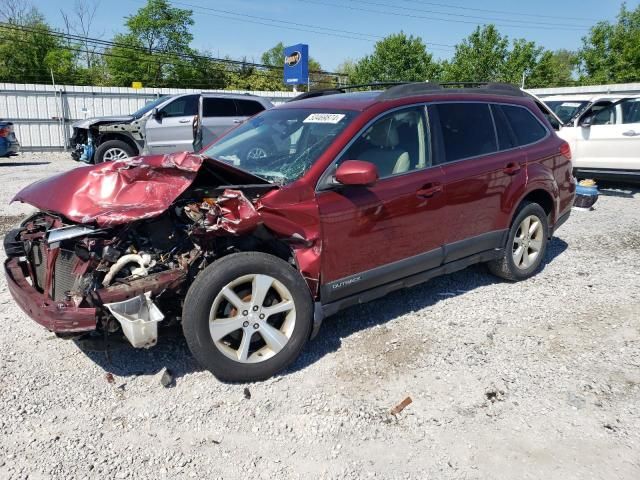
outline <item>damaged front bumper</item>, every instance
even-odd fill
[[[71,300],[54,300],[34,288],[28,280],[27,264],[16,258],[9,258],[4,265],[8,288],[12,296],[20,308],[35,321],[52,332],[64,334],[88,332],[96,330],[98,315],[105,305],[120,302],[145,294],[156,295],[168,289],[178,288],[186,278],[186,272],[180,269],[164,271],[139,279],[94,291],[91,299],[95,306],[79,307]]]

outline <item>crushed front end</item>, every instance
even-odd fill
[[[10,292],[23,311],[48,330],[63,335],[94,331],[113,332],[122,329],[131,341],[126,329],[136,331],[135,324],[140,324],[138,330],[149,330],[143,308],[150,309],[150,304],[146,302],[135,311],[130,310],[141,297],[147,298],[169,323],[181,306],[178,300],[190,266],[200,255],[200,251],[187,241],[186,234],[168,223],[168,217],[133,225],[104,229],[66,223],[58,216],[40,212],[25,220],[20,228],[14,229],[6,235],[4,243],[6,253],[5,272]],[[152,332],[134,346],[152,346],[157,341],[157,334]],[[127,308],[114,312],[114,305],[124,303]]]

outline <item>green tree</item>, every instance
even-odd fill
[[[356,62],[350,75],[351,83],[365,83],[397,81],[430,81],[438,80],[440,73],[440,67],[427,50],[426,46],[420,37],[408,36],[402,32],[385,37],[375,44],[374,52]]]
[[[504,66],[509,54],[509,42],[507,37],[500,34],[494,25],[479,27],[468,37],[455,47],[455,52],[451,61],[444,64],[444,80],[452,82],[495,81],[499,81],[503,78]]]
[[[53,31],[44,21],[42,15],[31,9],[27,15],[13,18],[9,24],[0,26],[0,81],[22,83],[50,83],[52,72],[57,83],[73,83],[77,74],[77,57],[73,50],[68,49],[57,36],[52,35]]]
[[[195,53],[190,46],[193,37],[189,29],[194,23],[191,10],[175,8],[166,0],[147,0],[147,4],[138,10],[135,15],[128,16],[125,23],[128,33],[118,35],[114,38],[115,46],[108,52],[112,55],[106,59],[110,76],[115,84],[127,86],[133,81],[141,81],[146,85],[168,85],[178,77],[177,71],[185,68],[189,56]]]
[[[604,21],[595,25],[587,36],[583,38],[583,46],[579,53],[581,75],[580,79],[581,83],[594,84],[620,83],[637,81],[640,77],[640,5],[631,11],[623,4],[616,23]]]

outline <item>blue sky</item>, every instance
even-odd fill
[[[516,2],[509,0],[466,1],[462,0],[264,0],[186,0],[171,2],[177,7],[194,10],[193,47],[209,50],[215,56],[245,57],[258,62],[262,52],[282,40],[286,44],[306,43],[310,44],[310,53],[326,70],[332,70],[347,58],[356,59],[371,52],[377,39],[401,30],[422,37],[436,58],[449,58],[453,52],[452,46],[468,35],[478,24],[495,23],[502,33],[512,38],[528,38],[550,49],[564,48],[577,49],[589,26],[600,20],[614,20],[622,1],[612,0],[539,0],[535,2]],[[124,18],[145,4],[145,0],[100,0],[94,30],[106,39],[123,30]],[[71,12],[76,0],[32,0],[33,4],[44,13],[51,25],[62,27],[61,9]],[[640,0],[626,2],[629,8],[635,8]]]

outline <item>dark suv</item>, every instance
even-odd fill
[[[181,324],[189,347],[199,362],[221,379],[232,381],[264,380],[289,365],[317,332],[323,318],[342,309],[483,261],[494,274],[513,282],[531,277],[543,261],[548,240],[570,214],[575,188],[568,144],[558,138],[535,101],[515,87],[491,84],[474,89],[450,89],[431,84],[406,84],[375,92],[316,92],[255,116],[197,154],[187,153],[141,157],[76,169],[29,186],[14,197],[41,209],[5,237],[7,286],[20,307],[37,322],[62,336],[105,335],[122,331],[136,348],[155,345],[159,325]],[[260,145],[261,155],[247,156],[243,152]]]

